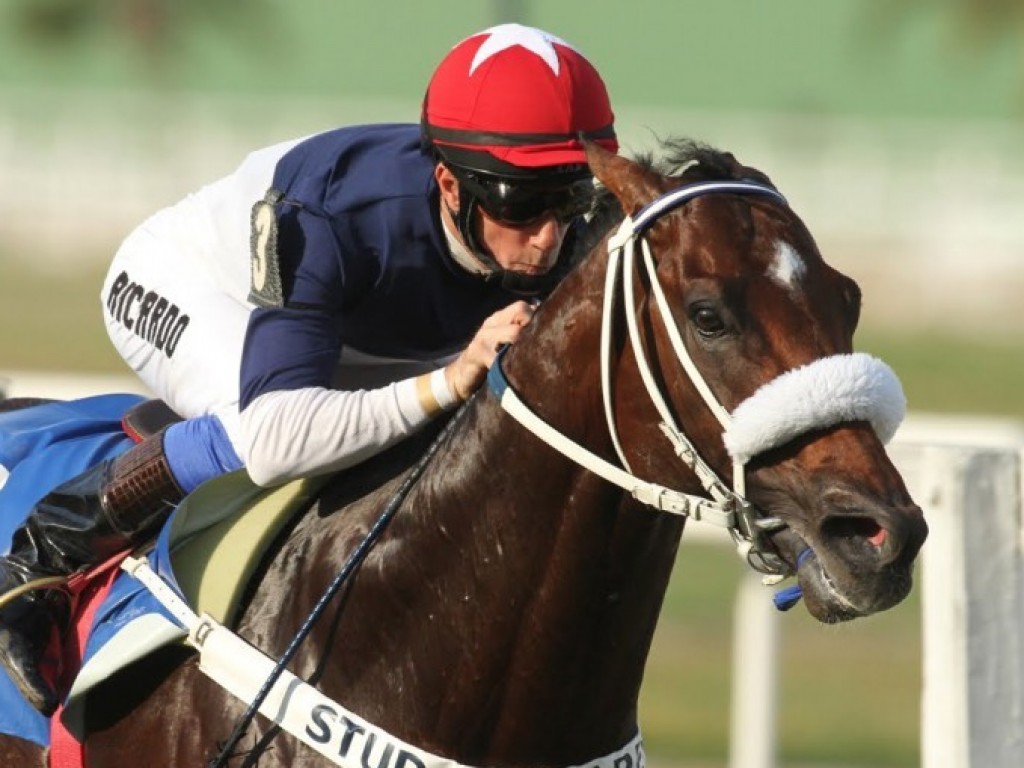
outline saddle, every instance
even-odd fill
[[[243,469],[206,482],[183,500],[163,528],[149,557],[154,569],[184,596],[190,607],[199,614],[205,613],[227,626],[235,625],[242,595],[265,553],[284,528],[299,514],[307,510],[328,477],[300,479],[268,490],[253,484]],[[122,574],[97,614],[82,667],[72,687],[64,708],[64,723],[71,729],[89,693],[114,673],[168,644],[180,642],[188,635],[137,581]],[[162,400],[147,400],[128,410],[122,420],[123,429],[133,440],[140,441],[180,419]],[[126,599],[131,605],[131,621],[120,620],[126,612]]]
[[[206,613],[227,626],[236,625],[241,600],[248,584],[269,547],[291,521],[308,509],[328,477],[299,480],[268,490],[254,485],[243,469],[208,481],[185,498],[168,520],[147,556],[152,567],[199,613]],[[161,648],[184,641],[186,633],[139,581],[124,573],[118,574],[100,603],[90,607],[94,617],[85,640],[81,669],[75,678],[61,714],[62,723],[74,736],[84,735],[85,709],[90,695],[102,695],[102,682]],[[18,417],[22,436],[26,434],[25,423],[35,419],[33,434],[45,435],[24,450],[38,452],[38,463],[45,463],[54,444],[61,443],[60,429],[72,411],[79,418],[66,430],[76,453],[94,454],[89,445],[106,446],[129,437],[135,443],[182,419],[161,401],[129,399],[123,396],[101,396],[63,403],[39,403],[38,416],[20,410]],[[0,688],[0,732],[18,735],[44,745],[50,736],[44,720],[15,694]]]

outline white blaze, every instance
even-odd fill
[[[806,265],[799,253],[790,245],[782,240],[776,244],[775,253],[766,273],[775,282],[790,290],[797,290],[799,282],[807,270]]]

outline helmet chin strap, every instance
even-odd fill
[[[565,271],[561,255],[552,269],[545,273],[536,275],[505,269],[497,261],[481,244],[475,234],[472,222],[478,206],[475,198],[460,188],[460,205],[457,211],[452,209],[445,201],[441,200],[449,215],[456,225],[470,255],[481,266],[479,271],[467,268],[471,272],[480,276],[485,282],[500,281],[502,288],[508,292],[530,297],[545,293],[555,285],[563,275]]]

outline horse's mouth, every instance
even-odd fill
[[[883,507],[857,494],[831,489],[828,493],[818,496],[816,514],[809,514],[790,499],[769,496],[761,508],[769,508],[785,525],[767,534],[771,547],[789,565],[789,573],[795,576],[796,585],[780,591],[775,600],[777,606],[785,610],[801,600],[810,615],[824,623],[838,623],[888,610],[902,601],[911,591],[914,562],[927,534],[927,527],[919,509],[911,503]]]
[[[796,576],[808,612],[822,623],[838,623],[874,614],[892,607],[902,601],[910,592],[912,581],[910,571],[890,565],[879,570],[865,569],[863,564],[846,563],[835,556],[820,556],[812,547],[810,553],[802,558]]]
[[[810,614],[823,623],[838,623],[873,614],[896,605],[909,593],[911,584],[910,568],[899,562],[887,561],[886,552],[892,543],[886,528],[862,519],[849,527],[857,533],[848,537],[832,537],[828,547],[815,537],[808,537],[788,526],[771,535],[775,549],[791,566],[799,589],[788,588],[776,596],[776,604],[785,611],[801,598]]]
[[[825,623],[837,623],[850,620],[866,614],[862,611],[847,598],[831,577],[812,549],[812,554],[804,559],[797,573],[797,579],[809,612],[816,618]]]

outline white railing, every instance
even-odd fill
[[[135,376],[108,374],[85,374],[65,375],[0,369],[0,394],[10,397],[32,397],[68,400],[104,394],[119,393],[147,394],[147,390]]]
[[[1024,765],[1024,568],[1022,564],[1021,485],[1022,448],[996,448],[923,445],[898,447],[897,458],[902,467],[916,465],[909,480],[932,526],[923,561],[923,673],[921,751],[923,768],[1017,768]]]

